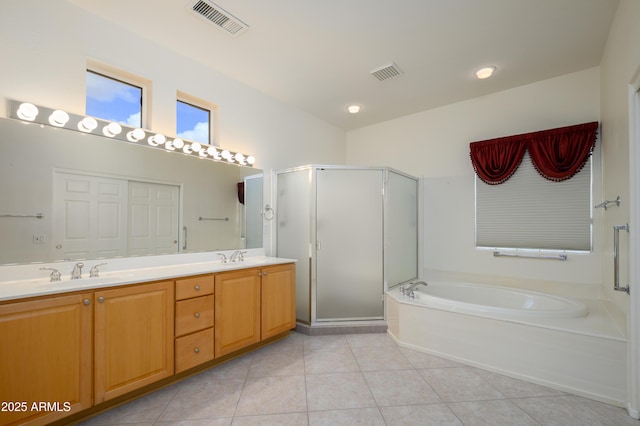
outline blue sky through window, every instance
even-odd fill
[[[142,127],[141,116],[142,94],[142,88],[135,86],[89,71],[86,72],[86,114],[92,116],[134,127]]]
[[[206,110],[181,101],[177,101],[177,114],[176,118],[177,130],[177,136],[184,139],[209,144],[210,142],[209,132],[210,126],[210,112]]]

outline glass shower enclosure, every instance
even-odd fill
[[[417,206],[418,180],[406,174],[387,168],[310,165],[276,172],[277,256],[298,259],[296,270],[296,312],[298,321],[309,325],[333,323],[379,321],[384,319],[384,291],[391,286],[417,278]]]

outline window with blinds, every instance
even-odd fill
[[[500,185],[490,185],[485,183],[476,176],[475,180],[476,196],[476,246],[484,248],[502,248],[583,251],[590,251],[592,238],[591,193],[591,157],[585,164],[582,170],[571,178],[560,182],[554,182],[541,177],[532,164],[527,152],[522,163],[510,179]]]

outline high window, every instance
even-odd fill
[[[142,108],[143,88],[87,69],[86,76],[86,114],[92,116],[106,120],[118,122],[125,125],[133,127],[143,127],[142,122]]]
[[[207,144],[211,144],[211,111],[205,108],[200,107],[184,101],[178,100],[177,105],[176,124],[177,136],[184,139]]]

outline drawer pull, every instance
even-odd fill
[[[194,351],[197,355],[200,351],[200,349],[196,347],[195,349],[194,347]]]
[[[99,303],[103,303],[105,301],[104,297],[100,296],[99,298],[98,296],[98,301]]]
[[[201,286],[197,285],[193,288],[197,291],[200,291],[200,287]]]
[[[200,318],[200,314],[199,312],[195,312],[194,316],[196,317],[194,318]]]
[[[87,298],[85,299],[84,299],[83,303],[85,304],[83,305],[88,305],[92,302],[89,301],[91,300]]]

